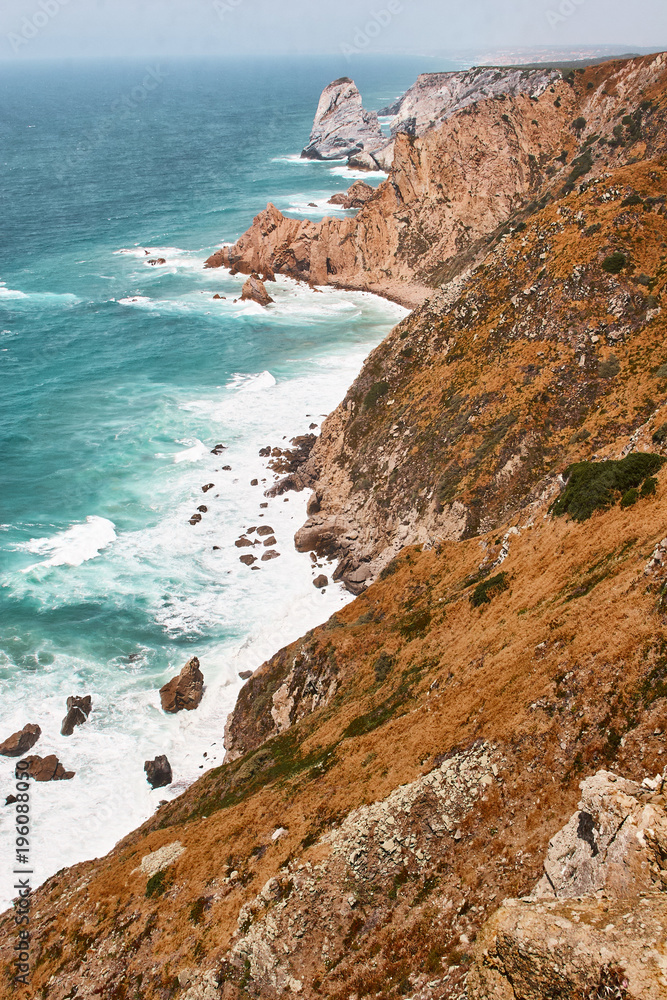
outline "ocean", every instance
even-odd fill
[[[214,249],[237,238],[269,200],[296,218],[340,213],[325,202],[357,176],[340,164],[300,161],[321,89],[340,74],[354,75],[368,107],[379,109],[408,87],[427,66],[427,60],[366,59],[351,67],[344,60],[22,63],[0,68],[0,448],[0,741],[30,722],[41,725],[42,736],[32,753],[56,754],[75,779],[32,785],[34,885],[66,865],[100,855],[223,757],[223,726],[241,685],[239,671],[253,670],[278,649],[321,622],[351,598],[337,585],[316,591],[310,557],[294,552],[293,533],[305,519],[306,493],[264,498],[275,477],[258,453],[263,446],[283,446],[321,420],[338,404],[368,353],[404,314],[403,308],[371,295],[325,289],[323,295],[286,278],[269,286],[274,306],[235,302],[245,278],[202,266]],[[195,654],[200,658],[207,686],[200,709],[168,717],[161,711],[158,689]],[[12,897],[13,810],[1,804],[13,788],[13,760],[0,757],[0,888],[0,906]],[[241,563],[234,542],[246,528],[264,523],[274,528],[280,557],[253,571]],[[70,738],[59,735],[68,696],[92,694],[93,714]],[[152,792],[145,779],[143,762],[165,752],[173,767],[174,785]],[[188,520],[202,503],[209,509],[195,527]]]

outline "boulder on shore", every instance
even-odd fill
[[[263,306],[267,306],[274,301],[268,293],[263,282],[257,274],[253,273],[244,284],[241,295],[241,301],[251,300]]]
[[[83,724],[87,721],[92,708],[92,697],[89,695],[84,697],[80,697],[72,696],[67,698],[67,714],[62,724],[61,731],[61,735],[66,736],[71,736],[75,728]]]
[[[4,742],[0,744],[0,754],[9,757],[18,757],[22,756],[31,749],[37,742],[41,735],[41,730],[39,726],[35,724],[28,724],[20,731],[7,738]]]
[[[362,151],[370,151],[383,147],[388,142],[381,130],[376,112],[367,112],[363,107],[361,95],[354,82],[347,76],[330,83],[321,94],[308,145],[303,150],[301,156],[306,159],[325,160],[345,159]]]
[[[173,779],[172,769],[167,757],[164,755],[160,755],[153,760],[145,762],[144,767],[148,783],[155,789],[165,787],[171,784]]]
[[[62,780],[70,780],[75,776],[75,772],[66,770],[55,755],[50,755],[44,758],[37,756],[32,756],[25,759],[28,766],[28,772],[31,778],[36,781],[43,782]]]
[[[327,575],[322,574],[313,580],[313,585],[318,589],[323,589],[327,587],[329,582]]]
[[[166,713],[174,714],[182,710],[192,711],[198,707],[203,697],[204,677],[200,669],[200,663],[197,657],[193,657],[186,664],[179,675],[175,677],[160,689],[160,695],[162,708]]]
[[[329,204],[337,205],[345,209],[355,209],[360,208],[375,195],[375,189],[370,185],[360,180],[356,180],[349,188],[347,192],[334,194],[329,200]]]

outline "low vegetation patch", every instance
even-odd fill
[[[608,273],[614,275],[620,274],[627,265],[628,261],[626,255],[619,251],[616,251],[603,260],[602,265],[603,270]]]
[[[507,590],[509,586],[508,581],[508,574],[503,572],[478,584],[470,598],[470,602],[473,607],[480,607],[490,603],[493,597],[502,592]]]
[[[651,478],[667,461],[664,457],[650,453],[634,453],[619,461],[583,462],[572,464],[565,472],[566,487],[549,509],[554,516],[570,515],[574,520],[585,521],[597,510],[605,510],[614,505],[618,499],[626,497],[629,491],[636,490]],[[651,486],[647,486],[645,496],[650,495]],[[625,506],[635,501],[631,500]]]

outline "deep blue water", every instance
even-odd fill
[[[56,752],[78,774],[73,782],[40,787],[36,809],[40,875],[108,847],[155,806],[143,778],[143,760],[157,752],[169,752],[177,779],[173,794],[200,771],[202,747],[220,746],[224,720],[238,689],[238,668],[256,666],[285,642],[324,618],[347,598],[332,586],[323,597],[312,588],[309,559],[293,552],[291,537],[303,516],[304,498],[266,502],[251,478],[271,480],[257,448],[303,432],[337,404],[368,350],[397,322],[402,310],[371,296],[328,291],[322,296],[285,279],[270,288],[277,301],[267,312],[252,304],[233,304],[243,280],[202,266],[214,248],[239,236],[269,200],[298,216],[323,217],[328,196],[352,183],[343,166],[300,161],[322,86],[351,69],[344,62],[22,64],[0,68],[0,711],[0,739],[31,721],[45,731],[34,752]],[[187,718],[162,716],[156,691],[195,652],[201,657],[209,687],[202,708]],[[425,61],[370,60],[354,68],[367,107],[379,108],[411,85]],[[281,556],[255,573],[240,565],[233,542],[245,527],[267,516],[276,530]],[[91,692],[95,706],[91,721],[68,740],[58,735],[66,696]],[[210,481],[203,523],[194,529],[188,522]],[[0,793],[8,793],[12,762],[0,766]],[[0,814],[0,841],[9,835],[9,817]],[[217,441],[229,446],[222,460],[210,454]],[[167,259],[165,267],[147,264],[154,256]]]

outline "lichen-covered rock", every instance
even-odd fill
[[[506,901],[484,928],[476,945],[475,963],[468,981],[469,1000],[543,1000],[547,997],[615,997],[658,1000],[667,996],[667,946],[664,935],[667,917],[667,803],[663,776],[637,784],[604,770],[582,783],[582,800],[568,824],[550,841],[544,877],[529,898]]]
[[[360,151],[368,151],[385,146],[387,141],[380,128],[377,113],[364,110],[359,90],[351,79],[344,77],[329,84],[324,90],[320,98],[309,142],[301,154],[303,158],[322,160],[344,159]]]

